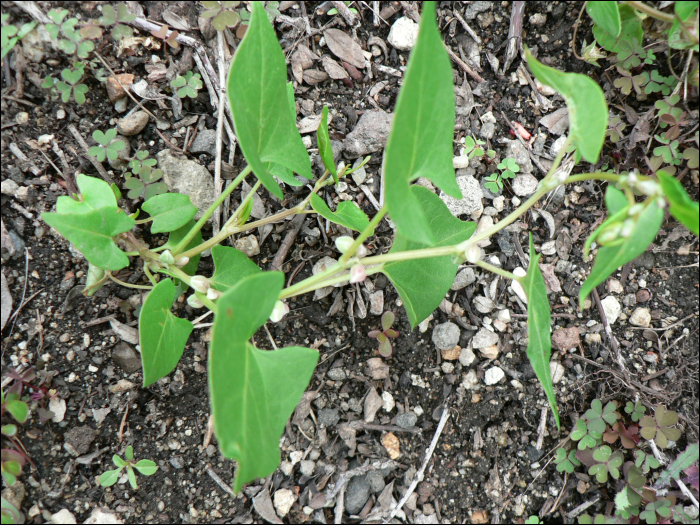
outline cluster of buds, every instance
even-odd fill
[[[174,265],[178,267],[182,267],[186,265],[189,261],[189,257],[180,257],[176,261],[170,250],[164,250],[159,257],[159,262],[166,265]]]
[[[213,301],[219,298],[223,294],[212,287],[210,281],[205,277],[200,275],[196,275],[190,278],[190,287],[194,289],[197,292],[205,294],[208,299]],[[194,308],[200,308],[204,305],[200,299],[194,294],[188,297],[187,301],[190,306]]]
[[[364,266],[359,261],[359,259],[364,257],[370,252],[364,244],[360,244],[355,253],[355,257],[351,260],[358,261],[350,268],[350,278],[349,283],[352,284],[362,282],[367,276]],[[337,249],[344,255],[354,242],[354,238],[347,236],[341,236],[336,239],[335,242]]]

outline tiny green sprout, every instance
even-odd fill
[[[640,422],[641,428],[640,433],[643,438],[647,440],[654,439],[657,445],[662,448],[667,448],[670,441],[677,441],[681,435],[681,431],[671,427],[676,424],[679,418],[678,414],[674,411],[667,411],[663,405],[657,405],[654,416],[646,416],[642,418]]]
[[[113,463],[119,468],[107,471],[100,476],[99,480],[100,486],[107,487],[113,486],[118,481],[120,472],[126,467],[129,482],[134,490],[138,489],[134,469],[138,470],[142,475],[149,476],[154,474],[158,468],[154,462],[150,460],[141,460],[137,462],[133,462],[133,447],[130,445],[126,447],[125,456],[126,460],[123,460],[119,455],[115,454],[112,459]]]
[[[114,141],[117,134],[117,129],[110,129],[105,132],[97,130],[93,133],[92,138],[100,145],[91,147],[88,152],[90,155],[96,157],[99,162],[103,162],[106,157],[111,160],[118,158],[118,153],[126,147],[126,145],[123,140]]]
[[[68,13],[68,10],[62,9],[54,9],[48,12],[48,16],[54,23],[46,24],[46,29],[52,40],[57,40],[59,49],[69,55],[75,55],[80,58],[87,58],[95,47],[94,43],[84,38],[95,38],[95,34],[88,29],[85,33],[75,28],[79,22],[77,18],[71,18],[64,21]],[[60,35],[66,38],[59,38]]]
[[[142,197],[145,202],[154,196],[167,192],[168,190],[167,184],[163,182],[158,182],[163,176],[163,171],[159,169],[154,169],[147,165],[140,168],[137,173],[133,174],[138,176],[128,177],[123,186],[128,190],[127,197],[131,199],[137,199]]]
[[[665,96],[669,95],[676,84],[676,80],[673,76],[665,77],[660,74],[657,70],[652,70],[650,82],[645,87],[645,93],[650,94],[661,92]]]
[[[644,511],[642,511],[639,515],[640,520],[645,520],[647,524],[655,524],[659,522],[659,516],[663,522],[667,522],[665,518],[670,516],[672,511],[671,506],[671,500],[664,498],[651,502],[647,503]]]
[[[77,64],[75,69],[70,69],[66,68],[61,71],[61,76],[65,82],[59,80],[55,82],[55,87],[62,93],[61,98],[64,103],[68,102],[72,94],[75,100],[79,104],[83,104],[86,100],[85,95],[88,91],[88,87],[84,84],[79,83],[84,73],[84,67],[81,63]]]
[[[578,518],[578,523],[582,525],[593,525],[606,524],[609,518],[602,514],[598,514],[593,517],[587,514],[584,514]]]
[[[128,166],[132,171],[133,175],[137,175],[141,168],[146,166],[153,167],[157,166],[157,160],[152,158],[149,159],[149,152],[146,150],[140,150],[136,152],[134,157],[130,162]]]
[[[571,475],[574,471],[576,466],[578,466],[582,463],[578,460],[575,455],[575,450],[571,450],[568,454],[564,448],[560,448],[556,450],[556,455],[554,461],[557,466],[556,469],[560,472],[566,471]]]
[[[591,409],[587,410],[583,417],[587,422],[587,428],[601,435],[605,432],[606,425],[613,425],[621,415],[616,410],[618,405],[614,400],[606,404],[603,409],[602,402],[598,399],[594,399],[591,404]]]
[[[16,26],[12,25],[2,26],[0,33],[0,59],[3,59],[15,46],[18,40],[20,40],[34,28],[37,24],[35,21],[21,25],[23,26],[18,30]],[[1,23],[5,23],[9,18],[10,14],[2,14]]]
[[[680,165],[682,161],[682,155],[678,150],[679,143],[678,140],[670,140],[664,136],[656,134],[654,137],[657,141],[665,145],[663,146],[656,147],[653,151],[654,156],[661,157],[665,163],[675,166]]]
[[[620,76],[614,82],[614,86],[619,89],[625,95],[629,95],[633,88],[638,99],[642,95],[644,86],[649,82],[649,76],[648,72],[644,71],[639,74],[635,75],[628,70],[621,68],[618,64],[617,69]]]
[[[515,178],[515,174],[521,170],[513,158],[507,158],[497,165],[497,169],[501,170],[501,173],[493,173],[484,179],[489,182],[485,182],[485,187],[493,193],[499,193],[503,188],[503,180],[510,178],[510,179]]]
[[[620,141],[624,137],[623,132],[626,127],[625,122],[619,117],[612,117],[609,122],[608,129],[606,132],[606,136],[608,137],[611,142],[616,143]]]
[[[330,16],[332,16],[338,14],[338,10],[334,7],[329,10],[328,10],[326,14]],[[349,11],[356,14],[358,13],[357,9],[350,7],[349,6]],[[347,7],[348,6],[353,2],[345,0],[344,3]]]
[[[151,34],[155,37],[161,39],[174,49],[179,49],[179,44],[176,40],[180,33],[176,30],[173,30],[169,35],[167,34],[169,29],[167,25],[163,25],[158,31],[151,31]]]
[[[525,520],[525,524],[532,525],[536,525],[542,523],[537,515],[531,515]]]
[[[651,454],[647,454],[641,450],[634,450],[635,462],[635,466],[640,469],[644,474],[648,473],[651,469],[655,469],[660,466],[660,462]]]
[[[578,442],[578,450],[583,450],[587,448],[593,448],[600,444],[602,437],[602,433],[599,433],[592,429],[589,429],[583,419],[578,419],[576,422],[576,429],[571,432],[571,439]]]
[[[598,482],[603,483],[607,482],[609,473],[615,479],[619,479],[620,475],[619,469],[622,465],[624,461],[624,456],[622,452],[618,451],[613,452],[609,446],[603,445],[593,451],[593,459],[597,463],[589,467],[588,474],[595,475]]]
[[[119,40],[133,36],[133,29],[125,24],[136,19],[136,15],[129,13],[126,4],[123,3],[118,5],[116,10],[109,4],[103,6],[103,15],[98,22],[101,26],[110,26],[114,25],[111,35],[115,40]]]
[[[203,18],[213,18],[212,24],[217,31],[222,31],[227,27],[235,27],[241,20],[239,13],[234,10],[241,2],[239,1],[203,1],[202,4],[206,9],[199,15]]]
[[[640,401],[633,403],[631,401],[627,401],[624,411],[631,416],[630,417],[634,422],[638,422],[644,415],[646,408],[642,405]]]
[[[171,86],[177,93],[180,98],[190,97],[191,98],[196,98],[198,92],[203,86],[199,73],[193,73],[192,71],[188,71],[184,76],[181,75],[171,81]]]
[[[395,320],[395,315],[392,311],[387,311],[382,314],[381,323],[382,330],[374,330],[369,332],[368,337],[375,338],[379,341],[379,353],[384,357],[389,357],[392,353],[393,350],[389,338],[396,338],[399,336],[399,332],[391,328]]]

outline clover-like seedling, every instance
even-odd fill
[[[572,440],[578,441],[578,450],[583,450],[587,448],[594,448],[601,442],[602,434],[592,429],[588,429],[586,422],[582,419],[578,419],[576,422],[576,429],[572,431],[570,435]]]
[[[556,455],[554,461],[557,466],[556,469],[560,472],[566,471],[571,475],[574,471],[576,466],[578,466],[582,463],[578,460],[575,455],[575,450],[571,450],[568,454],[564,448],[560,448],[556,450]]]
[[[177,93],[178,97],[183,98],[187,97],[196,98],[198,92],[203,86],[199,73],[193,73],[192,71],[188,71],[184,76],[181,75],[171,81],[171,86]]]
[[[621,422],[617,422],[612,427],[612,429],[604,433],[603,438],[606,442],[611,444],[616,442],[619,438],[623,447],[627,449],[631,449],[635,448],[639,440],[638,432],[639,430],[639,426],[633,424],[627,427]]]
[[[179,44],[176,39],[179,34],[178,30],[173,30],[169,35],[167,34],[169,29],[168,25],[164,25],[157,31],[151,31],[151,34],[155,37],[160,39],[167,43],[171,48],[175,49],[179,49]]]
[[[148,166],[152,168],[157,165],[157,159],[149,158],[149,152],[146,150],[140,150],[136,152],[135,157],[130,161],[128,166],[132,171],[133,175],[137,175],[142,168],[143,167]],[[132,175],[128,175],[127,178],[128,178]]]
[[[501,173],[493,173],[484,179],[489,182],[485,182],[485,187],[493,193],[497,193],[503,189],[503,180],[515,178],[515,174],[520,171],[519,165],[511,158],[507,158],[497,165],[497,169],[501,170]]]
[[[133,36],[133,29],[125,24],[136,19],[136,15],[129,13],[126,4],[123,3],[118,5],[116,11],[111,5],[107,4],[103,6],[103,15],[99,20],[99,24],[103,26],[109,26],[114,25],[111,34],[115,40],[119,40]]]
[[[614,117],[610,119],[610,120],[608,129],[606,135],[612,143],[616,143],[623,138],[623,132],[626,127],[625,122],[619,117]]]
[[[633,88],[638,98],[642,94],[644,86],[649,82],[649,76],[648,72],[644,71],[636,75],[618,65],[617,70],[620,75],[621,76],[614,81],[614,86],[621,90],[622,94],[629,95]]]
[[[647,503],[645,510],[639,514],[640,520],[645,520],[647,524],[655,524],[659,522],[659,517],[661,517],[663,522],[667,522],[665,518],[670,516],[672,511],[671,506],[671,500],[664,498]]]
[[[1,466],[2,478],[8,486],[14,485],[24,466],[27,460],[26,456],[18,450],[13,450],[6,447],[5,442],[8,441],[18,448],[15,437],[18,429],[16,424],[3,422],[0,432],[2,436],[3,446],[1,453]],[[10,414],[18,423],[23,423],[27,420],[29,413],[28,404],[20,399],[20,394],[16,392],[10,392],[6,393],[0,390],[0,409],[3,419],[6,413]]]
[[[399,332],[391,328],[395,320],[395,314],[390,311],[385,311],[381,317],[381,324],[382,330],[374,330],[369,332],[368,337],[375,338],[379,341],[379,353],[384,357],[389,357],[392,353],[392,346],[389,340],[391,338],[396,338],[399,336]]]
[[[30,22],[22,25],[20,29],[13,25],[2,26],[0,33],[0,59],[3,59],[15,46],[18,40],[20,40],[34,28],[37,24],[37,22]],[[4,24],[8,19],[10,15],[8,14],[2,14],[1,21]]]
[[[653,151],[654,156],[662,157],[663,161],[674,166],[680,165],[682,161],[682,155],[678,150],[679,143],[677,139],[672,141],[663,136],[658,134],[654,136],[657,141],[665,145],[663,146],[656,147]]]
[[[640,434],[645,439],[650,440],[654,439],[657,445],[662,448],[668,447],[669,441],[677,441],[681,435],[681,430],[671,427],[676,424],[679,418],[678,414],[674,411],[667,411],[663,405],[657,405],[654,416],[646,416],[642,418],[640,422],[641,428]]]
[[[80,58],[87,58],[89,54],[95,48],[94,43],[87,39],[101,36],[89,30],[83,32],[75,27],[79,22],[77,18],[71,18],[64,21],[68,13],[68,10],[62,9],[54,9],[46,13],[54,23],[50,23],[46,24],[46,29],[51,38],[58,41],[58,48],[65,53],[69,55],[75,54]],[[58,38],[60,34],[65,38]]]
[[[70,69],[66,68],[61,71],[61,76],[65,82],[59,80],[55,82],[55,87],[62,93],[61,98],[64,103],[68,102],[72,94],[75,100],[79,104],[83,104],[86,100],[85,95],[88,91],[88,87],[84,84],[79,83],[84,73],[84,66],[81,64],[77,64],[75,69]],[[48,83],[46,79],[44,83]]]
[[[91,147],[88,152],[90,155],[96,157],[99,162],[103,162],[106,157],[111,160],[118,158],[118,153],[126,147],[124,141],[120,140],[113,142],[117,134],[117,129],[110,129],[105,132],[97,130],[93,133],[92,138],[100,145]]]
[[[206,9],[199,15],[203,18],[213,18],[212,24],[217,31],[222,31],[227,27],[233,28],[240,22],[241,18],[238,12],[234,10],[242,2],[238,1],[203,1],[202,4]]]
[[[616,411],[618,404],[614,401],[609,402],[603,409],[602,402],[598,399],[594,399],[591,404],[591,409],[587,410],[583,417],[587,422],[587,428],[601,435],[605,432],[606,425],[613,425],[621,415]]]
[[[148,476],[152,475],[159,469],[153,461],[144,459],[137,462],[133,462],[133,448],[130,444],[126,449],[125,454],[125,460],[115,453],[112,460],[117,467],[116,469],[107,471],[102,474],[99,479],[100,486],[107,487],[113,486],[118,481],[120,472],[126,468],[129,482],[134,490],[138,489],[134,469],[138,470],[141,474]]]
[[[653,70],[651,74],[650,80],[645,87],[645,93],[650,94],[661,92],[665,96],[669,95],[674,87],[675,87],[676,81],[673,76],[665,77],[660,74],[657,70]]]
[[[635,462],[635,466],[641,470],[645,474],[649,472],[649,470],[658,468],[660,466],[660,462],[651,454],[647,454],[641,450],[634,450]]]
[[[676,140],[680,134],[680,127],[689,124],[689,120],[686,120],[687,113],[679,108],[672,108],[671,112],[665,114],[660,116],[660,127],[671,126],[664,134],[664,137],[669,140]]]
[[[615,479],[619,479],[620,475],[619,469],[622,465],[624,460],[624,456],[622,452],[618,451],[613,452],[609,446],[603,445],[593,451],[593,458],[597,463],[589,468],[588,473],[591,475],[595,475],[598,482],[603,483],[607,482],[609,473]]]
[[[628,401],[624,409],[626,413],[630,415],[630,417],[634,422],[638,422],[644,415],[646,408],[638,401],[635,403]]]
[[[157,182],[163,177],[163,171],[159,169],[154,169],[148,165],[144,165],[132,176],[128,177],[124,185],[125,188],[128,189],[127,197],[131,199],[136,199],[140,197],[145,201],[156,195],[167,192],[168,188],[166,183],[162,182]]]

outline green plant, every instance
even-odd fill
[[[118,4],[116,11],[112,5],[105,4],[102,11],[103,15],[98,21],[99,25],[107,27],[113,25],[111,35],[116,40],[120,40],[124,38],[129,38],[133,36],[133,29],[125,24],[134,20],[137,16],[128,12],[127,4]]]
[[[77,18],[72,18],[64,20],[68,14],[68,10],[64,9],[53,9],[46,14],[54,22],[46,24],[46,29],[51,38],[58,41],[58,46],[60,50],[69,55],[75,54],[79,58],[87,58],[95,48],[94,43],[84,37],[76,27],[79,22]],[[58,38],[60,34],[65,38]],[[90,32],[87,33],[92,36]]]
[[[128,176],[123,186],[129,190],[127,194],[127,198],[134,199],[143,198],[144,202],[157,195],[167,192],[168,188],[164,182],[158,182],[163,176],[163,171],[159,169],[154,169],[149,166],[144,166],[136,172],[133,172],[133,176]]]
[[[1,522],[3,524],[9,524],[22,523],[24,519],[24,515],[8,500],[3,497],[1,499],[1,512],[0,510]]]
[[[582,463],[578,460],[575,455],[575,450],[572,450],[567,453],[566,449],[562,448],[557,449],[554,461],[557,466],[557,470],[561,472],[567,472],[571,475],[574,471],[576,466],[578,466]]]
[[[22,27],[18,30],[16,26],[10,24],[8,25],[4,25],[9,18],[10,14],[1,14],[0,23],[4,24],[0,30],[0,60],[2,60],[15,46],[18,40],[20,40],[30,32],[32,31],[37,24],[36,22],[30,22],[22,25]]]
[[[29,413],[28,404],[24,401],[20,400],[20,393],[14,392],[8,392],[0,391],[0,412],[2,416],[2,426],[0,430],[3,440],[3,447],[1,451],[1,467],[2,477],[5,483],[9,486],[14,485],[26,462],[26,456],[20,452],[20,448],[16,444],[15,438],[18,430],[14,423],[5,423],[5,413],[11,414],[16,422],[23,423],[27,420]],[[10,444],[14,446],[15,449],[6,448],[6,441]]]
[[[676,140],[671,140],[661,135],[654,135],[655,140],[665,145],[656,147],[653,152],[655,156],[661,157],[665,163],[673,165],[678,165],[681,163],[682,155],[678,150],[679,142]]]
[[[542,523],[539,518],[539,517],[535,515],[531,515],[525,520],[525,524],[532,525],[537,525],[541,523]]]
[[[589,467],[588,474],[595,475],[598,482],[603,484],[607,481],[609,473],[615,480],[620,477],[619,469],[622,465],[624,458],[623,454],[619,451],[613,452],[609,446],[605,445],[596,448],[593,452],[593,459],[597,462],[593,466]]]
[[[368,333],[369,338],[376,338],[379,342],[379,353],[384,357],[389,357],[392,353],[392,346],[389,338],[396,338],[399,336],[399,332],[391,328],[395,320],[395,314],[390,311],[385,311],[381,317],[381,326],[382,330],[373,330]]]
[[[507,158],[497,165],[497,168],[502,171],[499,173],[493,173],[484,179],[487,181],[484,186],[494,193],[500,192],[503,188],[503,179],[511,179],[515,178],[515,174],[520,171],[520,168],[513,158]]]
[[[93,139],[100,145],[89,148],[88,154],[96,157],[99,162],[103,162],[107,158],[113,160],[117,158],[120,151],[124,149],[126,145],[123,140],[114,141],[117,134],[117,129],[110,129],[105,132],[97,130],[92,134]]]
[[[624,409],[626,413],[630,415],[631,419],[635,422],[637,422],[643,417],[645,412],[646,412],[646,408],[638,401],[635,403],[628,401]]]
[[[86,100],[85,95],[88,91],[88,87],[84,84],[80,83],[84,73],[84,66],[78,62],[75,69],[64,68],[61,72],[61,76],[65,82],[60,80],[56,81],[50,76],[46,78],[42,84],[42,88],[52,89],[54,88],[61,92],[61,98],[64,103],[70,101],[71,93],[78,104],[83,104]]]
[[[464,136],[464,153],[470,159],[474,157],[481,157],[485,155],[490,159],[495,158],[496,152],[490,149],[484,150],[481,146],[487,143],[471,136]]]
[[[177,93],[180,98],[184,98],[188,96],[191,98],[196,98],[199,90],[203,85],[199,73],[193,73],[192,71],[188,71],[184,76],[180,75],[171,81],[171,86]]]
[[[408,63],[384,157],[385,205],[370,220],[354,202],[344,202],[333,212],[319,194],[351,171],[346,167],[334,166],[326,120],[322,118],[317,137],[325,170],[298,204],[257,221],[247,222],[252,196],[260,186],[282,200],[284,185],[300,187],[313,178],[310,158],[296,126],[284,55],[262,4],[253,2],[249,28],[232,61],[226,87],[238,143],[248,164],[195,224],[192,219],[195,209],[186,197],[172,193],[155,196],[140,207],[151,216],[137,223],[151,226],[151,233],[168,233],[168,243],[154,250],[133,231],[137,221],[118,207],[114,192],[106,182],[82,175],[76,177],[80,198],[59,197],[55,212],[42,214],[43,220],[74,244],[91,264],[105,272],[92,287],[129,265],[129,257],[141,257],[148,284],[121,283],[150,290],[139,312],[139,334],[145,387],[162,378],[176,368],[194,324],[169,310],[177,296],[189,288],[188,306],[214,311],[209,358],[209,385],[214,428],[223,455],[238,460],[234,491],[256,478],[268,476],[279,465],[279,438],[310,380],[319,357],[318,350],[296,346],[270,351],[259,350],[250,340],[263,323],[280,321],[288,310],[287,299],[330,286],[355,281],[376,273],[384,273],[398,291],[413,329],[437,308],[452,285],[460,264],[467,262],[521,284],[527,297],[528,341],[526,353],[552,409],[557,428],[560,424],[551,372],[550,305],[532,235],[529,240],[530,262],[525,276],[520,277],[484,261],[478,244],[514,222],[558,185],[589,180],[609,181],[606,203],[610,216],[600,237],[593,270],[582,286],[579,298],[581,305],[594,287],[645,250],[658,233],[667,203],[672,215],[690,227],[697,211],[683,190],[673,195],[663,195],[659,181],[642,175],[593,172],[568,176],[567,170],[558,170],[565,152],[573,147],[575,161],[598,162],[608,124],[608,109],[601,88],[588,76],[561,72],[540,63],[526,50],[527,63],[538,80],[562,93],[569,109],[571,133],[535,193],[495,226],[475,234],[476,224],[457,219],[434,192],[411,183],[423,176],[454,198],[462,196],[453,169],[454,93],[450,61],[437,28],[434,3],[425,3],[418,39]],[[228,237],[302,213],[314,213],[358,232],[351,242],[339,242],[340,258],[326,269],[286,288],[282,272],[264,272],[240,251],[220,244]],[[257,179],[252,190],[217,233],[203,242],[201,230],[220,205],[252,172]],[[370,256],[362,246],[388,213],[397,231],[390,252]],[[211,275],[197,275],[198,258],[209,249],[215,266]],[[602,408],[595,418],[606,422],[613,414]],[[153,169],[137,156],[139,170]],[[583,433],[596,441],[583,420]]]
[[[169,35],[168,34],[169,29],[167,25],[163,25],[159,30],[155,31],[150,31],[153,36],[162,40],[169,45],[172,49],[179,49],[179,44],[176,40],[180,33],[176,30],[171,31]]]
[[[666,448],[669,441],[677,441],[681,434],[680,430],[671,427],[677,423],[678,419],[678,414],[673,411],[668,411],[661,405],[657,405],[654,416],[644,416],[640,421],[641,428],[640,433],[645,439],[649,440],[654,439],[659,447]]]
[[[118,454],[113,455],[112,461],[117,468],[113,470],[109,470],[103,473],[99,478],[99,482],[102,487],[109,487],[117,483],[120,474],[122,470],[126,469],[129,482],[134,491],[138,489],[136,478],[135,469],[144,476],[151,476],[159,469],[153,461],[145,459],[134,462],[133,447],[130,445],[126,447],[125,456],[124,460]]]

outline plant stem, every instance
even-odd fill
[[[252,188],[232,215],[227,221],[222,228],[222,230],[233,224],[240,215],[250,200],[253,199],[256,192],[262,183],[259,179]]]
[[[296,287],[290,287],[282,291],[279,298],[280,300],[300,295],[333,285],[346,282],[350,279],[350,272],[321,281],[314,282],[309,284],[305,287],[291,290]],[[378,265],[371,268],[366,268],[366,275],[371,275],[383,271],[383,265]],[[306,282],[303,281],[297,284],[302,284]]]
[[[675,19],[674,15],[668,14],[658,10],[641,2],[637,1],[627,1],[623,3],[625,3],[633,8],[646,14],[654,18],[667,22],[673,22]]]
[[[178,255],[191,241],[202,228],[213,214],[218,207],[223,203],[227,196],[231,194],[248,174],[252,173],[252,168],[249,164],[222,193],[219,197],[207,210],[196,224],[172,251],[172,255]]]
[[[607,181],[616,183],[619,182],[620,177],[619,175],[596,172],[597,173],[588,173],[569,176],[564,183],[566,184],[584,181],[589,180],[594,180]],[[637,177],[641,180],[645,180],[649,178],[640,175]]]
[[[355,240],[348,250],[341,256],[339,262],[343,264],[343,265],[347,263],[349,259],[353,256],[362,243],[367,239],[381,221],[387,212],[386,206],[383,206],[366,227]]]
[[[489,271],[493,273],[512,280],[517,280],[517,277],[513,274],[501,268],[486,262],[487,261],[480,260],[476,262],[476,265]]]
[[[143,266],[144,273],[145,273],[149,279],[149,280],[155,287],[157,284],[157,282],[148,267],[148,265],[145,260]]]
[[[138,285],[124,282],[118,279],[112,275],[110,271],[106,271],[107,276],[113,281],[118,284],[127,288],[140,289],[152,290],[154,286],[142,285]]]

